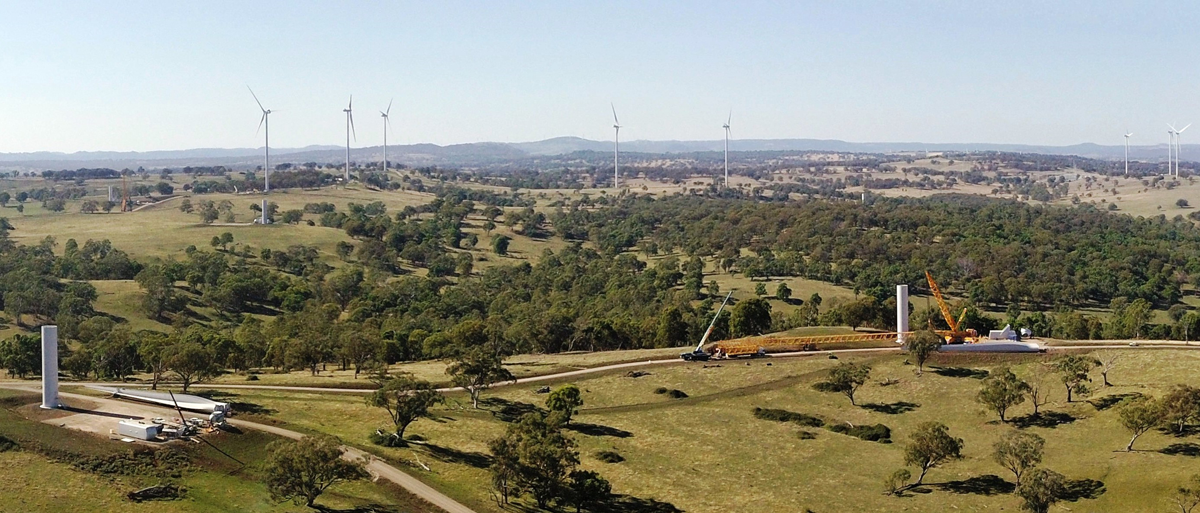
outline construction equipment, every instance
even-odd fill
[[[932,293],[939,306],[942,315],[947,324],[950,329],[949,333],[943,336],[948,344],[974,343],[978,341],[978,333],[972,329],[961,329],[961,321],[965,319],[966,311],[965,307],[959,318],[956,321],[951,312],[949,307],[945,301],[939,288],[930,272],[926,270],[925,274]]]
[[[710,353],[704,350],[703,347],[710,335],[720,314],[731,296],[732,291],[730,291],[718,309],[706,331],[694,351],[683,353],[679,356],[686,361],[706,361],[711,357]]]

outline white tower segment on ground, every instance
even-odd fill
[[[905,333],[909,332],[909,316],[908,303],[909,298],[908,285],[904,284],[902,285],[897,285],[897,326],[898,338],[897,343],[904,344]]]
[[[259,107],[262,112],[262,116],[260,119],[259,131],[265,128],[264,135],[264,189],[267,194],[270,191],[269,180],[270,167],[269,162],[269,115],[272,111],[264,108],[252,90],[247,86]]]
[[[57,326],[50,325],[41,327],[42,357],[42,409],[56,409],[62,406],[58,398],[58,345]]]
[[[615,105],[609,104],[611,105],[614,118],[614,123],[613,127],[615,131],[614,140],[614,188],[619,187],[619,131],[621,127],[615,111]]]

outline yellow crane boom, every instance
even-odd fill
[[[954,332],[959,332],[959,323],[954,318],[942,295],[940,290],[930,272],[925,272],[928,284],[939,306],[941,312],[951,331]]]

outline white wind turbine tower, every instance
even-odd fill
[[[1134,133],[1128,133],[1124,135],[1125,141],[1125,175],[1128,176],[1128,164],[1129,160],[1128,157],[1129,139]]]
[[[380,112],[384,122],[383,145],[383,170],[386,175],[388,171],[387,135],[390,124],[389,112],[393,102],[389,100],[389,104],[386,110]]]
[[[618,120],[614,105],[610,104],[614,117],[614,123],[613,128],[615,129],[614,142],[614,188],[619,188],[619,131],[621,127]]]
[[[265,127],[264,162],[265,192],[269,194],[269,173],[270,169],[269,162],[269,115],[272,111],[264,108],[252,89],[247,86],[259,107],[262,112],[260,120],[259,131]],[[265,212],[264,217],[265,220]]]
[[[1176,138],[1175,167],[1175,172],[1174,174],[1177,178],[1179,175],[1179,171],[1181,159],[1181,134],[1191,125],[1190,123],[1184,127],[1175,132]]]
[[[346,151],[345,184],[348,185],[350,181],[350,142],[352,132],[356,142],[356,133],[354,130],[352,114],[352,94],[347,108],[343,110],[347,116],[347,120]]]
[[[1173,171],[1174,143],[1175,135],[1175,130],[1172,125],[1168,124],[1169,129],[1168,132],[1169,136],[1168,149],[1168,171],[1167,175],[1171,175]]]
[[[731,122],[731,109],[727,121],[723,126],[725,133],[725,146],[724,155],[725,161],[724,165],[725,183],[725,187],[729,189],[729,170],[728,165],[729,161],[728,157]]]

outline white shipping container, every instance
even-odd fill
[[[121,420],[118,424],[118,434],[124,436],[141,440],[154,440],[160,433],[162,425],[133,420]]]

